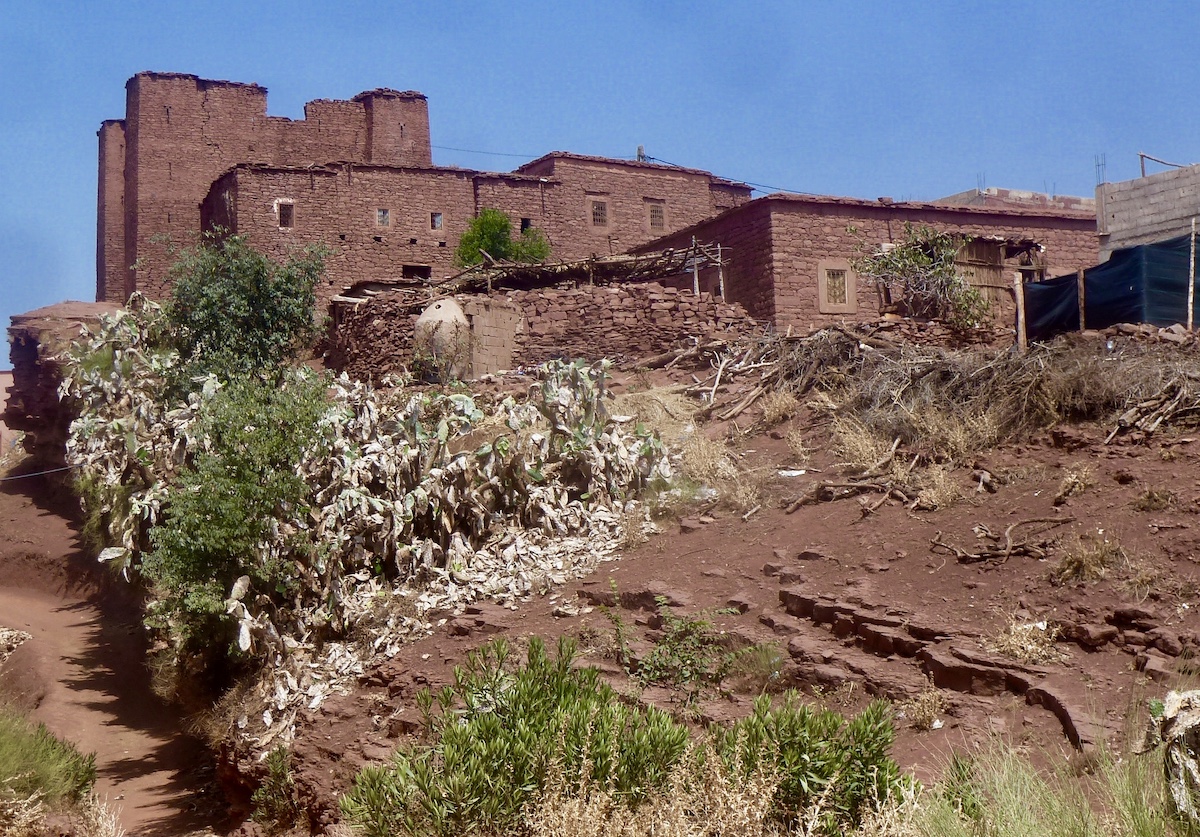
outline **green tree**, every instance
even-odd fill
[[[859,275],[873,279],[883,300],[897,305],[909,315],[939,320],[954,328],[968,329],[982,324],[988,315],[987,300],[958,273],[955,260],[960,249],[970,239],[906,223],[902,240],[889,249],[869,251],[853,261],[853,268]]]
[[[511,219],[499,209],[485,208],[470,222],[461,239],[455,254],[455,264],[462,268],[483,262],[482,250],[494,259],[526,263],[537,263],[545,261],[550,256],[550,245],[544,234],[537,228],[531,227],[524,230],[517,239],[513,240]]]
[[[314,336],[315,286],[324,273],[323,250],[312,246],[281,265],[250,246],[242,235],[223,236],[219,231],[207,234],[198,246],[184,250],[171,268],[172,294],[165,307],[169,322],[174,328],[174,340],[189,375],[210,371],[223,378],[275,368]]]
[[[286,603],[293,563],[264,549],[276,522],[299,519],[308,491],[296,468],[304,451],[317,437],[317,424],[325,409],[326,379],[308,373],[287,374],[280,385],[251,375],[232,380],[205,402],[194,432],[197,452],[167,496],[165,522],[151,531],[152,552],[144,556],[142,570],[157,597],[150,621],[167,632],[178,652],[199,654],[207,660],[201,668],[223,658],[233,637],[234,621],[227,615],[225,601],[238,577],[249,576],[251,594],[281,604]]]

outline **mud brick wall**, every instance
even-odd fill
[[[491,295],[463,295],[455,297],[472,325],[472,372],[473,376],[537,364],[556,357],[616,360],[626,362],[656,354],[686,343],[691,338],[721,337],[756,331],[760,326],[738,305],[724,303],[708,294],[698,295],[653,283],[610,286],[591,286],[509,292]],[[353,377],[378,383],[388,374],[411,368],[413,327],[424,299],[422,291],[386,292],[347,311],[332,337],[326,364]]]
[[[1044,260],[1047,276],[1062,275],[1094,264],[1098,253],[1094,217],[1086,213],[952,207],[927,204],[885,204],[852,199],[769,196],[727,212],[696,227],[652,243],[654,248],[686,247],[694,234],[699,241],[729,248],[726,282],[727,297],[742,304],[752,316],[772,321],[776,327],[806,330],[845,320],[873,320],[879,313],[878,299],[872,284],[856,280],[853,312],[821,313],[818,296],[818,272],[821,262],[842,262],[844,267],[861,253],[861,249],[904,239],[906,223],[929,226],[943,232],[1037,241],[1045,247]]]
[[[525,329],[517,335],[514,363],[518,365],[534,365],[556,357],[597,359],[606,358],[626,362],[666,351],[685,342],[689,337],[704,338],[754,331],[759,325],[739,305],[724,303],[708,294],[698,295],[654,283],[507,292],[507,297],[522,308],[525,316]]]
[[[360,94],[351,101],[316,100],[307,104],[302,121],[266,115],[266,89],[255,84],[208,80],[185,74],[148,72],[135,75],[128,81],[125,119],[105,121],[100,130],[98,263],[97,298],[122,303],[135,288],[156,299],[166,294],[166,271],[171,261],[168,241],[178,246],[191,243],[200,231],[200,205],[216,178],[236,163],[251,162],[302,165],[341,160],[388,165],[431,165],[427,104],[421,93],[380,90]]]
[[[326,247],[326,279],[317,289],[319,311],[325,309],[331,298],[359,282],[385,283],[419,275],[411,271],[427,271],[431,279],[440,279],[458,272],[452,263],[457,242],[474,215],[475,201],[471,172],[453,169],[400,169],[351,164],[307,168],[239,166],[219,178],[205,199],[202,215],[206,226],[220,226],[248,237],[251,244],[278,261],[312,243]],[[278,207],[283,200],[292,204],[292,227],[281,227]],[[432,214],[441,214],[441,228],[433,229]],[[380,223],[379,210],[387,210],[387,224]]]
[[[1154,174],[1133,180],[1114,183],[1104,183],[1097,187],[1098,221],[1100,236],[1100,260],[1106,261],[1114,250],[1135,245],[1156,242],[1188,234],[1191,229],[1191,219],[1200,215],[1200,164]]]
[[[649,164],[623,163],[578,155],[552,154],[521,167],[518,172],[559,182],[558,187],[545,193],[545,220],[540,225],[551,243],[555,258],[571,260],[625,252],[669,233],[697,223],[736,203],[748,201],[749,187],[725,183],[706,172]],[[605,202],[607,223],[596,225],[592,211],[592,201]],[[651,205],[661,207],[663,224],[660,229],[651,225]]]
[[[75,416],[60,402],[58,392],[62,379],[59,357],[87,329],[97,325],[101,315],[115,313],[117,306],[104,303],[65,302],[13,316],[7,330],[12,377],[7,393],[0,391],[4,423],[9,429],[26,432],[25,449],[38,461],[53,468],[63,464],[69,425]]]

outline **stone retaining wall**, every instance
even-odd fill
[[[689,339],[753,332],[760,325],[737,304],[726,304],[706,293],[697,296],[688,291],[648,283],[539,289],[488,295],[461,295],[456,298],[472,325],[472,376],[541,363],[554,357],[595,359],[608,358],[623,364],[684,344]],[[378,384],[388,374],[411,367],[413,325],[420,310],[420,291],[400,290],[379,295],[344,314],[331,340],[327,362],[333,368]]]

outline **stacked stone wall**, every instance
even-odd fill
[[[492,295],[463,295],[456,297],[472,326],[472,369],[474,376],[540,363],[553,358],[610,359],[626,364],[685,344],[691,339],[733,336],[757,331],[759,324],[738,305],[721,302],[708,294],[695,295],[656,283],[514,291]],[[419,314],[422,291],[400,291],[381,294],[345,313],[332,337],[327,362],[333,368],[360,379],[381,383],[386,375],[411,368],[413,324]]]
[[[534,365],[556,357],[610,358],[619,362],[630,362],[680,346],[689,338],[705,338],[753,331],[758,325],[741,306],[722,302],[706,292],[698,296],[656,283],[648,283],[510,292],[506,295],[524,312],[525,328],[517,337],[514,361],[517,365]]]

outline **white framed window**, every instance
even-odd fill
[[[818,290],[818,309],[821,314],[853,314],[857,312],[856,277],[847,259],[825,259],[818,262],[817,276]]]
[[[381,227],[390,227],[390,210],[386,208],[378,208],[376,211],[376,219],[375,217],[376,226]]]
[[[295,208],[293,199],[285,199],[281,198],[274,201],[274,209],[277,222],[277,226],[281,229],[292,229],[295,225]]]

